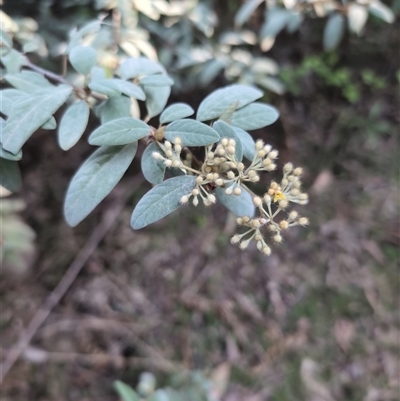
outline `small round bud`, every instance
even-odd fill
[[[234,155],[235,153],[235,147],[230,145],[230,146],[227,147],[227,153],[231,155]]]
[[[236,141],[232,138],[230,138],[228,142],[229,146],[236,146]]]
[[[216,185],[218,186],[222,186],[224,184],[224,180],[220,178],[218,178],[215,182]]]
[[[295,169],[294,169],[293,173],[295,176],[299,176],[303,173],[303,169],[299,167]]]
[[[187,195],[185,195],[181,197],[180,202],[182,204],[186,204],[188,202],[189,198]]]
[[[195,207],[197,207],[199,203],[198,197],[196,197],[198,196],[194,197],[192,202]]]
[[[272,147],[271,145],[265,145],[263,148],[263,149],[266,153],[267,154],[271,151]]]
[[[227,195],[231,195],[233,192],[233,191],[232,187],[228,187],[225,191],[226,196]]]
[[[259,240],[255,240],[257,241],[257,244],[256,245],[258,250],[261,251],[262,251],[263,246],[263,242]]]
[[[257,175],[257,172],[254,170],[249,170],[247,173],[247,174],[249,177],[253,177],[253,176]]]
[[[211,173],[209,173],[206,175],[206,179],[209,181],[212,181],[213,179],[213,173],[209,172]]]
[[[213,204],[216,203],[216,198],[213,194],[209,194],[207,197],[207,200]]]
[[[277,166],[275,166],[277,165],[273,163],[271,164],[266,167],[266,171],[270,172],[275,170]]]
[[[293,175],[289,175],[287,178],[288,181],[291,182],[295,181],[297,178]]]
[[[283,172],[287,174],[291,172],[293,169],[293,164],[291,163],[286,163],[283,168]]]
[[[236,221],[238,225],[242,225],[243,221],[244,220],[240,217],[239,216],[236,220]]]
[[[265,157],[266,156],[266,152],[262,149],[262,150],[257,151],[257,157],[260,158],[260,159]]]
[[[239,171],[243,171],[245,167],[243,163],[241,162],[237,164],[237,170]]]
[[[273,181],[272,183],[271,181],[270,188],[275,189],[279,189],[279,185],[275,182]]]
[[[242,241],[239,245],[240,249],[244,250],[245,249],[247,248],[250,242],[250,240],[249,239]]]
[[[253,203],[256,207],[260,207],[262,204],[262,200],[259,196],[255,196],[253,199]]]
[[[219,178],[219,174],[217,173],[213,173],[213,181],[215,181]]]
[[[211,152],[211,151],[207,153],[207,159],[211,160],[214,159],[214,155],[215,156],[214,152]]]
[[[265,225],[268,221],[268,220],[264,218],[260,218],[260,221],[261,225]]]
[[[255,146],[256,150],[259,150],[263,149],[264,145],[264,142],[263,141],[259,139],[259,140],[256,141]]]
[[[272,161],[271,160],[267,158],[268,159],[264,159],[262,163],[263,167],[267,167],[272,164]]]
[[[204,180],[203,177],[199,176],[196,178],[196,183],[199,184],[203,183]]]
[[[261,233],[258,231],[255,235],[254,237],[256,241],[262,242],[263,238]]]
[[[225,147],[228,146],[229,143],[229,139],[225,137],[223,139],[222,137],[221,144],[221,145]]]
[[[176,145],[175,146],[175,152],[179,153],[177,154],[181,153],[182,149],[182,146],[178,144]]]
[[[167,160],[169,159],[165,160],[164,159],[164,163],[166,167],[171,167],[172,165],[172,160]]]
[[[251,220],[251,227],[255,228],[259,228],[261,225],[259,220],[258,219],[255,219]]]
[[[177,168],[181,166],[182,164],[183,163],[179,160],[174,160],[172,164],[172,167]]]
[[[238,196],[239,195],[243,192],[242,191],[240,187],[235,187],[233,191],[234,195]]]
[[[299,195],[299,199],[302,200],[308,200],[308,194],[304,193],[302,193]]]
[[[268,256],[271,254],[271,250],[269,246],[268,245],[264,245],[264,247],[262,249],[263,254],[264,254]]]
[[[282,230],[283,228],[284,230],[288,229],[289,225],[289,222],[285,220],[282,220],[279,224]]]
[[[272,150],[270,153],[269,151],[268,158],[272,159],[272,160],[277,158],[278,156],[278,151],[276,150]]]
[[[195,196],[199,195],[200,192],[198,188],[194,188],[191,192],[191,194]]]
[[[255,176],[250,178],[251,183],[252,182],[256,182],[260,181],[260,177],[257,175]]]
[[[214,163],[214,165],[219,165],[221,162],[223,158],[217,157],[215,157],[213,161]]]
[[[288,205],[289,204],[288,200],[284,199],[283,199],[279,201],[279,208],[281,209],[285,209]]]
[[[241,236],[237,234],[233,236],[230,241],[233,244],[235,244],[239,242],[241,238]]]
[[[292,184],[292,187],[298,189],[301,187],[301,183],[298,179],[298,181],[294,181]]]
[[[209,166],[208,165],[205,169],[206,174],[207,173],[210,173],[212,170],[213,169]]]
[[[295,196],[299,195],[300,192],[299,189],[295,188],[290,191],[290,195]]]
[[[242,218],[244,223],[248,223],[250,221],[250,217],[246,216],[243,216]]]
[[[287,179],[285,177],[283,180],[282,178],[281,185],[282,187],[286,187],[288,184],[289,183]]]
[[[172,149],[172,145],[171,142],[167,141],[165,141],[164,145],[167,150],[168,150]]]
[[[271,197],[267,192],[265,195],[264,193],[263,199],[264,201],[267,205],[271,203],[272,199]]]
[[[181,138],[179,137],[175,137],[174,140],[174,144],[177,145],[181,145],[182,143]]]
[[[268,226],[269,230],[273,232],[277,231],[277,227],[273,224],[272,224]]]
[[[304,226],[310,225],[309,224],[309,219],[305,217],[301,217],[300,219],[299,217],[298,224]]]
[[[158,152],[153,152],[152,155],[153,158],[157,160],[162,160],[165,158]]]
[[[211,206],[212,203],[206,198],[207,199],[203,199],[203,201],[204,205],[208,207]]]
[[[273,236],[273,238],[274,242],[279,243],[283,242],[282,241],[282,236],[279,234],[277,234]]]
[[[217,149],[217,154],[220,156],[225,156],[226,154],[226,150],[224,148],[220,147],[218,148]]]
[[[228,179],[232,179],[231,180],[235,178],[235,176],[234,172],[230,171],[227,173],[227,175]]]
[[[165,151],[165,153],[168,158],[170,158],[174,155],[173,154],[172,150],[169,150],[169,149]]]
[[[298,212],[293,210],[294,211],[291,211],[288,215],[289,220],[295,220],[298,216]]]
[[[276,191],[274,191],[276,190],[271,188],[268,190],[268,194],[271,196],[274,195]]]

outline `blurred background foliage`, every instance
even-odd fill
[[[396,400],[399,393],[399,209],[399,37],[398,22],[399,2],[276,1],[126,0],[3,0],[2,22],[32,62],[58,73],[63,71],[63,57],[71,31],[101,17],[103,30],[86,38],[99,52],[102,67],[111,71],[122,57],[142,55],[161,62],[175,81],[171,101],[185,101],[195,108],[210,91],[231,82],[254,84],[266,90],[264,100],[273,103],[282,112],[279,122],[254,134],[280,149],[280,163],[291,160],[304,167],[311,199],[308,211],[312,226],[285,239],[287,243],[268,259],[230,247],[229,238],[233,228],[229,217],[218,208],[185,211],[141,232],[134,232],[127,226],[130,204],[89,261],[73,287],[46,322],[2,386],[2,400],[116,400],[123,395],[115,380],[139,391],[143,371],[151,371],[157,378],[158,400],[198,400],[247,401],[332,400],[365,401]],[[107,204],[76,229],[67,228],[61,215],[62,201],[68,181],[90,149],[83,142],[67,154],[60,150],[44,130],[27,143],[22,162],[23,192],[2,200],[1,332],[3,357],[57,283],[103,214]],[[147,189],[139,185],[133,192],[131,204]],[[75,80],[74,73],[67,70],[67,79]],[[135,175],[139,169],[134,165],[130,174]],[[91,129],[97,125],[92,115]]]

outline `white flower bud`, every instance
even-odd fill
[[[233,191],[234,195],[238,196],[239,195],[243,192],[242,191],[240,187],[235,187]]]
[[[293,164],[291,163],[286,163],[283,168],[283,172],[287,174],[288,173],[290,173],[293,169]]]
[[[269,246],[268,245],[264,245],[264,247],[262,249],[263,254],[264,254],[268,256],[271,254],[271,250]]]
[[[229,143],[229,139],[225,137],[223,139],[222,137],[221,144],[221,145],[225,147],[228,146]]]
[[[226,196],[227,195],[231,195],[233,192],[233,191],[232,187],[228,187],[225,191]]]
[[[203,183],[204,180],[203,177],[199,176],[196,178],[196,183],[199,184]]]
[[[282,236],[279,234],[277,234],[273,236],[273,238],[274,242],[279,243],[283,242],[282,241]]]
[[[164,145],[167,150],[168,150],[172,149],[172,145],[169,141],[165,141]]]
[[[198,188],[194,188],[191,192],[191,194],[195,196],[199,195],[200,192]]]
[[[182,164],[183,163],[179,160],[174,160],[172,164],[172,167],[176,168],[181,166]]]
[[[250,239],[249,239],[242,241],[239,245],[240,249],[243,250],[247,248],[250,242]]]
[[[207,200],[213,204],[216,203],[216,198],[213,194],[209,194],[207,197]]]
[[[189,196],[185,195],[181,197],[180,202],[182,204],[186,204],[188,202],[189,198]]]
[[[220,178],[218,178],[215,182],[216,185],[218,186],[222,186],[224,184],[224,180]]]
[[[260,139],[256,141],[255,146],[256,150],[261,150],[264,146],[264,142]]]
[[[174,140],[174,144],[177,145],[181,145],[182,143],[181,138],[179,137],[175,137]]]
[[[158,152],[152,152],[152,157],[157,160],[162,160],[165,158]]]
[[[172,160],[170,160],[166,159],[165,161],[164,159],[164,163],[166,167],[171,167],[172,165]]]
[[[192,202],[195,207],[197,207],[197,206],[199,202],[197,195],[196,197],[194,197]]]
[[[253,199],[253,203],[256,207],[260,207],[262,204],[262,200],[259,196],[255,196]]]
[[[304,226],[310,225],[309,224],[309,219],[305,217],[302,217],[298,219],[298,224]]]
[[[241,238],[241,236],[237,234],[233,236],[230,241],[233,244],[235,244],[239,242]]]
[[[235,176],[234,172],[230,171],[227,173],[228,180],[229,179],[231,180],[235,178]]]
[[[294,168],[293,174],[296,176],[300,176],[302,174],[303,170],[303,169],[299,167],[295,169]]]

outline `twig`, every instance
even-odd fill
[[[125,188],[128,188],[119,196],[119,202],[108,210],[99,224],[94,230],[88,241],[78,254],[68,269],[59,283],[34,316],[26,329],[22,334],[18,343],[7,356],[5,361],[0,366],[0,386],[5,377],[26,348],[38,330],[45,321],[54,307],[56,306],[75,280],[85,263],[97,248],[102,239],[115,222],[118,216],[121,212],[131,191],[132,185],[126,185]],[[137,180],[141,180],[143,179],[140,175]]]

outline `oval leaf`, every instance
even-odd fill
[[[112,79],[98,79],[92,82],[88,85],[90,89],[96,92],[109,96],[119,96],[124,93],[126,96],[133,97],[139,100],[145,100],[146,96],[142,89],[138,86],[130,82],[119,79],[114,78]]]
[[[160,117],[160,122],[163,124],[167,123],[187,117],[191,116],[194,112],[194,110],[188,105],[184,103],[177,103],[169,106],[163,111]]]
[[[140,83],[141,85],[154,86],[172,86],[174,82],[173,81],[172,79],[165,75],[159,74],[155,74],[157,75],[149,75],[140,79]]]
[[[185,119],[175,121],[168,125],[165,131],[165,138],[169,141],[173,143],[175,138],[178,137],[182,140],[182,145],[187,146],[205,146],[219,141],[220,137],[216,131],[207,125],[195,120]]]
[[[344,33],[345,22],[344,17],[340,14],[334,12],[329,18],[325,27],[323,37],[323,41],[324,49],[328,51],[333,50],[337,47],[341,40]]]
[[[122,177],[131,163],[136,153],[137,147],[137,141],[135,143],[123,146],[103,147],[98,149],[87,159],[74,176],[69,186],[66,197],[64,207],[64,212],[67,223],[73,227],[80,223],[112,190]]]
[[[72,91],[72,87],[63,85],[53,89],[47,89],[35,92],[32,96],[15,104],[3,130],[3,148],[10,152],[16,154],[31,135],[41,126],[48,121],[61,105],[65,103]]]
[[[100,115],[101,119],[101,123],[104,124],[110,121],[121,118],[126,117],[131,117],[131,98],[124,96],[120,96],[118,97],[111,97],[104,102],[100,107],[101,107]]]
[[[369,12],[377,17],[382,20],[388,23],[393,23],[395,19],[395,16],[392,10],[387,6],[378,0],[374,0],[369,3]]]
[[[118,394],[122,399],[122,401],[140,401],[139,397],[133,389],[124,383],[120,381],[115,381],[113,385],[115,389]]]
[[[253,217],[255,212],[255,207],[253,203],[251,195],[244,189],[241,187],[242,191],[240,195],[236,195],[232,194],[227,196],[224,188],[216,188],[215,193],[217,198],[226,208],[239,217],[244,216]],[[235,187],[238,185],[234,183]]]
[[[231,124],[244,130],[252,130],[262,128],[266,126],[270,125],[277,121],[279,114],[278,110],[273,107],[269,105],[259,103],[255,103],[247,106],[233,113],[231,120]]]
[[[120,68],[121,77],[124,79],[132,79],[139,75],[149,75],[159,73],[165,73],[164,67],[160,64],[154,61],[148,59],[144,57],[137,58],[129,58],[123,61]]]
[[[145,137],[150,131],[150,129],[148,125],[142,121],[131,117],[126,117],[110,121],[101,126],[92,133],[89,138],[89,144],[100,146],[104,145],[108,146],[123,145],[138,141],[140,139]]]
[[[243,154],[245,158],[251,161],[254,159],[255,153],[255,143],[251,135],[245,131],[240,128],[236,127],[232,127],[241,142],[243,150]]]
[[[83,134],[87,126],[89,117],[90,109],[87,103],[83,99],[71,105],[66,111],[62,117],[60,123],[58,134],[58,141],[60,146],[63,150],[67,150],[73,147],[79,140]]]
[[[33,93],[39,89],[50,88],[54,88],[54,86],[42,75],[38,73],[31,71],[27,71],[25,70],[16,74],[7,74],[4,78],[15,88],[23,91],[29,93]]]
[[[131,222],[133,229],[139,229],[157,221],[171,213],[179,207],[182,196],[189,194],[196,185],[196,177],[184,175],[168,179],[150,190],[139,202],[133,212]]]
[[[97,52],[93,47],[89,46],[75,46],[70,52],[68,57],[70,62],[76,71],[84,75],[90,74],[92,68],[95,66],[97,59]]]
[[[146,148],[142,156],[141,160],[141,164],[142,172],[144,176],[150,183],[155,185],[161,183],[164,179],[166,167],[162,160],[157,160],[152,156],[153,152],[158,152],[162,154],[163,153],[159,146],[155,142],[151,142]]]
[[[246,21],[247,22],[250,17],[262,2],[264,0],[248,0],[241,6],[235,17],[234,22],[235,20],[235,25],[239,27],[243,25]]]
[[[243,107],[262,97],[263,93],[259,89],[244,85],[229,85],[231,86],[216,90],[205,98],[200,105],[198,110],[196,119],[200,121],[212,120],[220,117],[224,110],[234,103],[238,101],[238,109]]]
[[[143,89],[146,95],[146,104],[147,112],[149,117],[153,117],[159,114],[163,111],[168,100],[169,96],[171,92],[171,87],[169,86],[156,87],[152,86],[143,86]]]
[[[239,138],[233,128],[223,121],[218,121],[213,124],[213,128],[219,134],[221,139],[225,137],[234,139],[236,143],[236,148],[235,157],[237,161],[241,161],[243,158],[243,150],[241,142]]]

